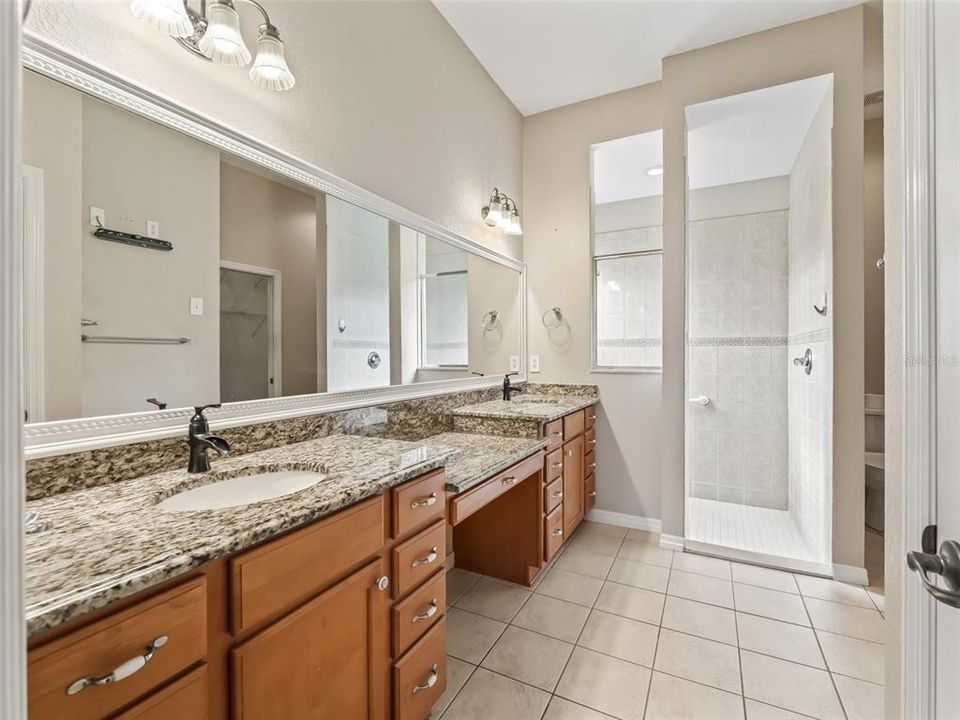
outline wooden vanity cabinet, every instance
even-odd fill
[[[569,538],[582,520],[584,516],[583,500],[584,496],[584,439],[581,434],[564,444],[563,491],[562,505],[563,509],[563,533],[564,539]]]

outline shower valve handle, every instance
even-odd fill
[[[709,404],[710,400],[707,396],[704,395],[702,396],[688,398],[688,402],[692,404],[698,404],[702,406],[705,406]]]

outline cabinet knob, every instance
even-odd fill
[[[417,500],[411,503],[411,509],[415,509],[423,507],[429,507],[433,505],[437,502],[437,493],[433,492],[428,496]]]
[[[563,499],[563,492],[561,491],[556,491],[552,493],[552,497],[559,499]]]
[[[592,439],[588,441],[589,444],[594,445],[597,443],[596,439]]]
[[[413,694],[433,688],[436,684],[438,680],[438,665],[434,664],[431,670],[431,672],[427,680],[422,684],[415,685],[413,689]]]
[[[560,462],[554,462],[556,463],[551,463],[551,468],[554,469],[562,469],[564,463]]]
[[[514,485],[518,482],[518,478],[514,476],[510,476],[501,480],[502,484],[510,486]]]
[[[597,493],[596,491],[592,491],[588,493],[589,498],[590,497],[596,497]]]
[[[552,535],[554,537],[558,537],[562,536],[563,532],[564,531],[560,528],[556,528],[558,529],[553,530]]]
[[[551,433],[551,435],[554,437],[562,437],[563,432],[561,431],[556,431]]]
[[[389,588],[390,582],[388,576],[382,576],[377,580],[376,587],[381,591],[385,591]]]
[[[592,463],[588,463],[588,467],[592,469],[596,468],[597,464],[596,462],[590,462]]]
[[[72,683],[66,690],[67,695],[72,696],[91,686],[100,686],[109,685],[123,680],[133,675],[145,667],[153,657],[158,648],[162,647],[169,638],[165,635],[160,635],[147,646],[145,652],[123,662],[108,674],[101,676],[91,676],[82,678]]]
[[[411,566],[414,568],[424,565],[432,564],[434,562],[438,559],[438,547],[434,546],[431,550],[429,554],[423,558],[414,559]]]
[[[412,617],[412,622],[415,623],[422,620],[426,620],[432,618],[438,611],[438,598],[433,598],[427,609],[422,613],[417,614]]]

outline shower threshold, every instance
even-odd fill
[[[831,577],[833,573],[832,564],[823,561],[824,553],[817,553],[804,538],[790,511],[756,507],[699,498],[687,497],[685,550],[743,562],[788,570]]]

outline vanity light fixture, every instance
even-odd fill
[[[494,188],[488,205],[482,208],[481,217],[488,226],[496,228],[509,235],[522,235],[519,208],[515,201],[507,196],[496,188]]]
[[[657,177],[662,176],[664,171],[663,166],[658,164],[650,167],[645,170],[646,174],[651,177]]]
[[[218,64],[233,66],[246,66],[254,59],[248,77],[260,87],[280,91],[291,89],[295,84],[295,78],[286,62],[284,48],[278,29],[272,24],[264,7],[255,0],[240,0],[257,8],[264,21],[259,27],[256,57],[253,58],[241,34],[240,19],[233,0],[200,0],[199,13],[192,9],[186,0],[131,0],[131,11],[135,17],[175,38],[180,45],[195,55]]]

